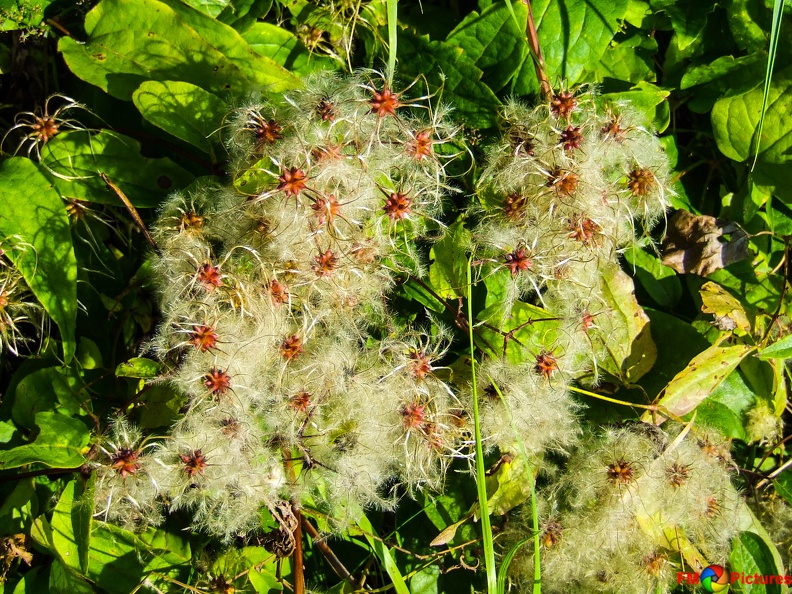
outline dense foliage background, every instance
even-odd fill
[[[151,249],[143,234],[168,194],[214,178],[223,183],[252,181],[230,180],[223,131],[230,110],[246,103],[252,93],[275,98],[301,87],[301,78],[320,70],[384,69],[390,55],[388,26],[395,24],[396,90],[418,79],[416,94],[430,90],[436,105],[449,104],[465,133],[453,146],[464,155],[452,164],[456,189],[441,222],[451,226],[473,201],[483,155],[498,133],[501,104],[511,96],[536,102],[541,91],[526,38],[527,10],[521,2],[464,1],[401,2],[390,18],[385,0],[91,0],[79,1],[18,0],[4,3],[0,15],[0,126],[5,133],[0,164],[0,435],[0,549],[4,592],[268,592],[295,587],[291,557],[276,558],[256,535],[228,544],[184,529],[189,520],[177,512],[160,527],[136,533],[93,519],[91,461],[113,415],[124,410],[142,429],[163,432],[181,413],[185,398],[167,384],[148,382],[163,371],[161,363],[141,355],[141,346],[152,338],[160,316],[152,284]],[[592,82],[606,99],[632,101],[646,124],[658,132],[672,167],[672,207],[685,212],[657,225],[652,236],[623,250],[622,264],[635,283],[637,304],[627,291],[614,297],[613,311],[627,318],[649,314],[651,341],[642,322],[630,328],[632,342],[603,365],[601,381],[577,395],[586,424],[596,428],[661,412],[714,427],[731,440],[736,482],[746,500],[729,561],[732,571],[772,574],[790,573],[792,481],[788,390],[790,375],[789,252],[792,235],[792,36],[787,25],[792,3],[766,0],[537,0],[532,7],[549,81],[557,91]],[[355,527],[324,542],[305,535],[302,545],[308,586],[323,591],[458,592],[485,589],[480,525],[471,519],[477,488],[465,462],[449,471],[444,490],[403,499],[395,512],[370,511]],[[464,243],[449,234],[441,243],[420,245],[433,263],[425,279],[402,278],[390,305],[405,320],[426,319],[425,310],[458,332],[443,364],[453,367],[466,355]],[[509,511],[527,500],[525,469],[490,452],[487,462],[494,533],[509,529]],[[505,328],[481,331],[485,341],[527,337],[534,329],[528,312]],[[474,286],[473,317],[485,309],[487,286]],[[787,592],[785,585],[742,585],[742,592]],[[322,515],[306,508],[305,517],[321,532],[329,526]],[[771,37],[777,40],[772,77],[766,76]],[[275,526],[263,511],[262,533]]]

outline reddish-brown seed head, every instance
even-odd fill
[[[202,352],[206,352],[216,347],[218,342],[218,336],[213,327],[206,325],[194,325],[192,330],[189,335],[190,337],[190,343]]]
[[[401,105],[398,94],[393,92],[386,86],[381,92],[377,91],[373,91],[373,97],[369,102],[371,106],[371,113],[377,114],[380,117],[384,117],[388,115],[395,116],[395,112]]]
[[[554,95],[551,101],[551,111],[556,117],[568,119],[577,106],[577,102],[573,93],[566,91],[562,91],[559,93]]]
[[[290,361],[300,356],[303,352],[302,340],[299,335],[295,334],[284,339],[280,346],[280,353],[282,357],[288,361]]]
[[[287,285],[280,283],[278,280],[274,279],[268,283],[267,287],[268,289],[274,304],[279,305],[288,302],[290,296]]]
[[[179,456],[181,461],[184,466],[183,471],[191,478],[195,477],[198,474],[202,474],[207,465],[206,457],[203,455],[201,449],[198,449],[188,454],[180,454]]]
[[[304,171],[295,167],[282,170],[282,174],[278,177],[279,184],[277,189],[283,191],[288,196],[298,196],[306,187],[306,181],[307,177]]]
[[[627,186],[633,196],[638,197],[643,197],[648,195],[656,185],[656,181],[652,171],[648,168],[636,168],[629,172]]]
[[[571,125],[561,132],[559,142],[563,147],[567,151],[581,147],[581,145],[583,138],[580,127],[575,127]]]
[[[431,373],[432,369],[431,365],[432,361],[430,357],[422,350],[412,350],[409,354],[409,361],[407,367],[413,378],[422,379]]]
[[[406,193],[398,192],[393,193],[387,198],[383,209],[390,218],[395,221],[399,221],[405,219],[411,212],[412,199]]]
[[[534,368],[536,373],[546,378],[550,378],[559,368],[556,360],[552,353],[548,352],[543,352],[536,356],[536,362]]]
[[[403,405],[400,412],[402,417],[402,423],[405,429],[408,430],[420,428],[424,425],[425,419],[425,411],[426,405],[416,401]]]
[[[312,268],[318,277],[325,277],[331,275],[338,266],[338,259],[330,249],[329,249],[314,258],[314,264]]]
[[[203,285],[206,290],[210,292],[214,290],[215,288],[223,286],[223,277],[219,270],[219,267],[214,266],[211,262],[206,262],[199,267],[195,278]]]
[[[266,120],[259,118],[254,127],[257,143],[261,145],[264,144],[272,144],[282,138],[282,128],[274,119]]]
[[[433,153],[433,142],[431,138],[431,131],[427,130],[423,130],[416,133],[414,137],[406,143],[406,153],[419,161],[425,157],[431,157]]]
[[[111,456],[112,468],[125,479],[127,476],[135,474],[141,467],[139,460],[139,452],[128,448],[120,448]]]
[[[513,277],[515,277],[522,272],[527,271],[533,264],[525,248],[519,248],[510,253],[507,253],[504,257],[504,263],[510,270]]]
[[[212,395],[217,397],[225,395],[231,388],[231,377],[226,371],[213,367],[203,378],[203,383]]]
[[[341,206],[334,194],[331,194],[326,197],[319,197],[311,206],[318,220],[319,224],[324,224],[325,222],[332,224],[334,219],[340,212]]]
[[[307,392],[301,391],[290,398],[288,403],[289,407],[296,411],[301,412],[306,412],[310,407],[312,403],[311,395]]]

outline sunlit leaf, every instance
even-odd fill
[[[5,450],[0,451],[0,469],[9,469],[33,463],[42,463],[53,468],[77,468],[85,462],[86,447],[90,438],[90,433],[83,421],[52,412],[41,412],[36,414],[35,421],[40,430],[38,435],[32,443]]]
[[[0,215],[0,238],[16,235],[17,241],[27,245],[22,249],[7,252],[22,273],[28,285],[53,320],[58,324],[63,342],[65,362],[70,362],[76,349],[75,332],[77,305],[76,283],[77,279],[77,266],[67,214],[63,203],[49,181],[31,160],[20,157],[13,157],[0,163],[0,193],[3,197],[3,209]]]

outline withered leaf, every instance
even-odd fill
[[[664,255],[662,263],[681,273],[693,273],[704,277],[730,264],[749,257],[746,234],[733,223],[722,221],[707,215],[697,216],[683,210],[678,210],[669,221],[669,227],[662,245]],[[730,234],[728,241],[722,236]]]

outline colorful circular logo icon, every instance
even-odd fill
[[[717,593],[724,592],[729,586],[728,572],[721,566],[717,565],[710,565],[701,572],[700,577],[700,584],[705,591],[711,593]]]

